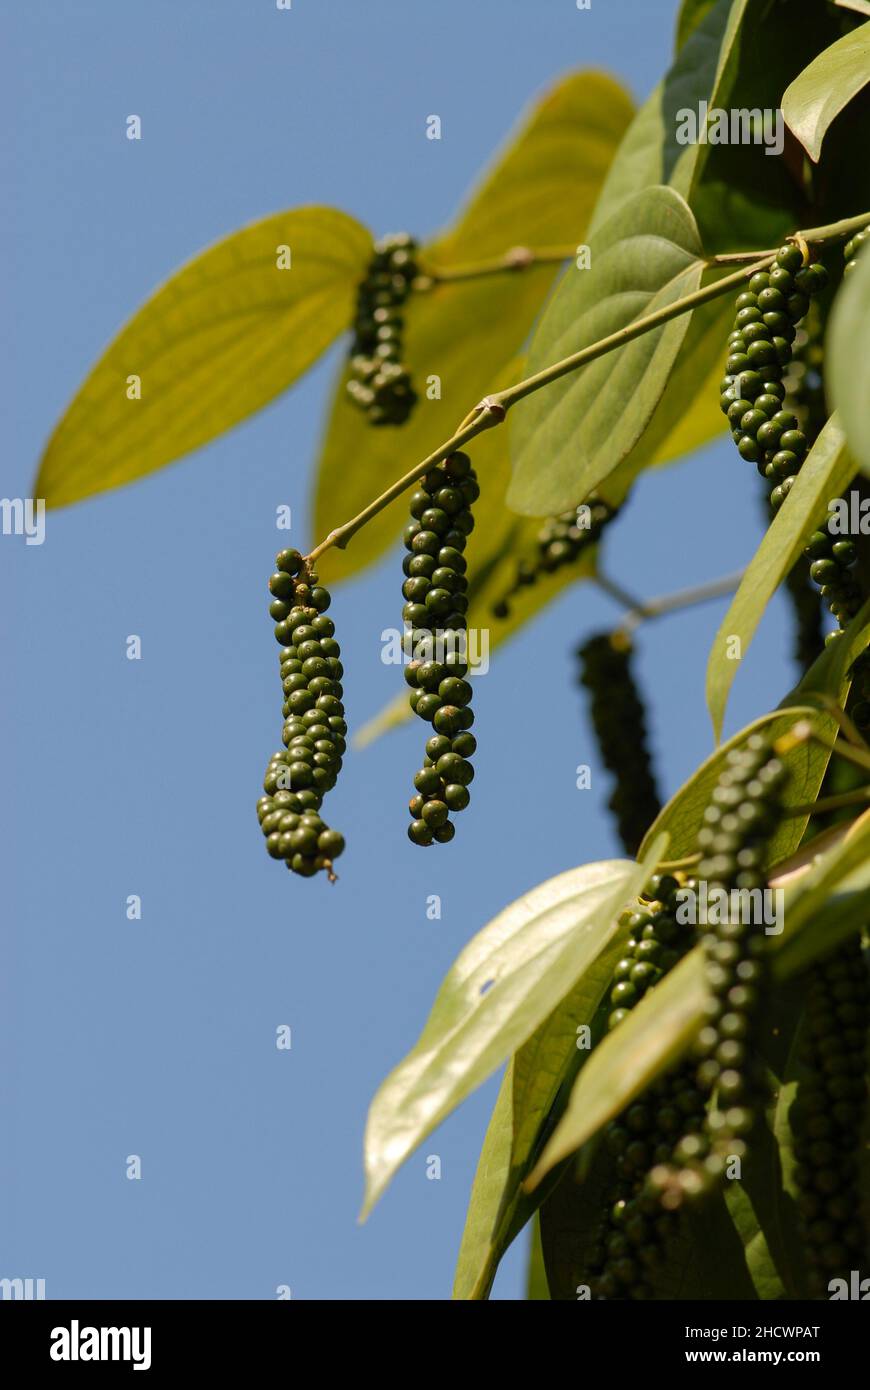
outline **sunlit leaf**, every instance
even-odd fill
[[[715,735],[720,738],[729,691],[740,664],[731,654],[737,641],[742,660],[748,650],[758,625],[772,596],[793,567],[811,533],[826,518],[828,501],[837,496],[855,473],[856,465],[847,448],[842,427],[836,415],[827,421],[797,475],[792,488],[768,527],[757,550],[746,570],[713,641],[708,659],[706,693]]]
[[[684,313],[535,392],[512,407],[511,418],[514,475],[508,497],[509,504],[528,516],[560,512],[578,503],[612,473],[633,448],[659,402],[689,324]],[[532,374],[691,294],[699,285],[703,267],[697,231],[689,207],[672,189],[661,187],[647,190],[623,205],[590,240],[592,271],[570,269],[547,308],[533,340],[527,365]]]
[[[818,162],[826,132],[834,119],[870,80],[870,25],[864,24],[846,34],[821,53],[788,87],[782,97],[781,106],[783,118],[814,162]]]
[[[140,308],[93,368],[52,434],[41,463],[34,491],[50,506],[63,505],[140,478],[194,450],[259,410],[304,373],[351,321],[357,284],[371,255],[371,238],[366,229],[348,215],[328,207],[306,207],[270,216],[228,236],[184,266]]]

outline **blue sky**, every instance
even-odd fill
[[[327,814],[349,839],[339,885],[297,881],[266,858],[253,811],[266,759],[278,742],[277,679],[265,588],[276,548],[275,505],[287,501],[305,519],[323,416],[340,347],[284,398],[226,437],[139,484],[49,515],[45,545],[0,537],[5,694],[2,1042],[0,1152],[0,1277],[44,1277],[48,1297],[272,1298],[283,1283],[300,1299],[446,1299],[495,1079],[481,1089],[413,1156],[365,1227],[359,1227],[362,1131],[370,1095],[419,1034],[439,982],[463,944],[518,893],[568,866],[618,853],[571,655],[581,637],[616,620],[620,609],[589,585],[576,586],[496,658],[476,697],[479,750],[473,802],[448,849],[422,853],[405,839],[407,787],[420,759],[419,725],[348,757]],[[106,342],[142,300],[183,261],[236,227],[284,207],[323,201],[344,208],[379,233],[402,227],[424,238],[446,222],[529,98],[571,67],[606,67],[643,99],[669,60],[676,5],[614,0],[579,13],[572,0],[449,0],[410,6],[397,0],[298,0],[284,13],[270,0],[12,1],[3,7],[2,170],[8,208],[1,227],[7,324],[2,368],[3,496],[28,496],[47,433]],[[630,590],[649,595],[723,574],[751,556],[762,526],[755,476],[723,442],[642,482],[606,548],[606,569]],[[651,730],[665,791],[671,793],[712,746],[702,687],[707,649],[724,608],[718,603],[652,623],[638,634],[639,673],[654,696]],[[379,632],[397,618],[400,551],[334,595],[350,725],[359,726],[395,693],[395,670],[380,663]],[[778,600],[740,672],[732,700],[731,728],[771,706],[792,683],[787,614]],[[499,1273],[495,1297],[521,1296],[524,1241]],[[575,790],[577,763],[593,764],[593,792]],[[442,142],[423,139],[425,116],[442,114]],[[142,115],[143,141],[125,139],[125,118]],[[125,660],[127,634],[142,636],[142,661]],[[142,921],[126,920],[127,895],[142,895]],[[426,1180],[426,1155],[441,1157],[442,1180]],[[142,1180],[126,1179],[127,1155],[141,1155]],[[276,1050],[275,1029],[292,1027],[292,1050]],[[444,902],[440,922],[425,915],[430,893]]]

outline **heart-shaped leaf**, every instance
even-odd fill
[[[614,471],[638,441],[662,395],[690,321],[684,313],[520,400],[511,412],[514,476],[508,496],[509,505],[527,515],[546,515],[562,511],[582,501]],[[531,347],[528,366],[533,374],[684,298],[698,288],[703,267],[697,230],[690,210],[681,197],[667,186],[645,190],[620,208],[590,240],[591,270],[570,269],[546,310]]]
[[[42,458],[34,494],[58,507],[142,477],[203,445],[260,409],[302,375],[351,321],[357,285],[367,266],[372,244],[369,232],[349,216],[329,207],[305,207],[271,216],[228,236],[184,266],[140,308],[95,365],[55,429]]]
[[[818,162],[824,137],[833,120],[870,80],[870,25],[864,24],[846,34],[821,53],[790,84],[783,95],[781,103],[783,118],[814,162]]]

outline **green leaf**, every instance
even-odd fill
[[[845,835],[822,854],[810,870],[785,890],[784,931],[776,941],[776,969],[785,976],[794,976],[859,929],[866,920],[870,903],[870,810],[856,820]]]
[[[607,480],[605,491],[625,491],[644,469],[666,464],[691,453],[725,431],[728,426],[719,408],[719,382],[722,372],[722,349],[733,318],[733,303],[725,295],[695,310],[662,396],[644,432],[625,460]]]
[[[612,982],[613,969],[623,951],[629,928],[623,923],[566,997],[510,1061],[484,1142],[471,1195],[456,1271],[453,1298],[476,1300],[487,1298],[499,1260],[536,1205],[539,1197],[530,1198],[521,1191],[546,1125],[551,1124],[558,1097],[589,1053],[577,1048],[578,1026],[591,1026]]]
[[[870,26],[864,24],[843,36],[820,54],[795,79],[784,92],[781,103],[783,118],[815,164],[819,161],[824,137],[833,120],[870,80]]]
[[[648,836],[665,831],[671,836],[669,854],[678,859],[694,853],[697,847],[697,834],[714,787],[723,769],[726,756],[731,749],[739,746],[754,732],[761,729],[769,730],[772,738],[779,738],[804,718],[824,737],[831,738],[836,727],[834,719],[810,704],[796,704],[767,713],[746,726],[712,753],[661,811],[648,832]],[[816,799],[829,756],[816,745],[800,744],[782,759],[789,767],[791,774],[785,795],[787,805],[800,804]],[[808,817],[795,817],[782,822],[774,837],[771,847],[770,862],[777,862],[793,852],[802,838]]]
[[[865,473],[870,474],[870,347],[870,256],[865,250],[854,271],[850,273],[835,299],[826,340],[826,375],[832,400],[841,417],[849,447]]]
[[[570,990],[617,930],[618,913],[640,891],[665,841],[657,841],[647,862],[639,865],[623,860],[602,861],[569,871],[541,884],[506,908],[464,948],[442,984],[425,1027],[415,1047],[379,1088],[370,1108],[365,1137],[366,1192],[363,1215],[367,1214],[403,1161],[433,1128],[534,1032]]]
[[[690,322],[685,313],[519,401],[511,412],[514,475],[508,495],[509,505],[527,515],[550,515],[579,503],[617,467],[636,444],[660,400]],[[570,269],[550,303],[533,340],[528,365],[532,374],[689,295],[698,288],[703,267],[697,230],[688,205],[670,188],[660,187],[646,190],[620,208],[590,240],[592,272]]]
[[[701,21],[716,4],[716,0],[682,0],[678,16],[675,43],[675,50],[679,52]]]
[[[589,230],[594,234],[623,204],[645,188],[666,183],[693,202],[689,196],[705,147],[699,143],[681,144],[677,142],[678,112],[686,109],[697,110],[702,100],[716,107],[719,91],[748,0],[718,0],[698,20],[662,83],[657,86],[632,121],[608,173]]]
[[[412,295],[406,306],[403,356],[421,396],[409,421],[400,428],[373,428],[345,396],[346,366],[339,373],[317,473],[314,512],[315,535],[321,537],[354,514],[452,434],[467,411],[495,387],[501,373],[520,350],[557,275],[557,266],[546,264],[523,271],[440,285],[427,292]],[[634,108],[624,89],[604,73],[576,71],[543,95],[499,158],[453,227],[422,250],[424,263],[444,267],[495,258],[517,244],[538,248],[580,244],[605,174]],[[395,543],[403,525],[402,502],[373,518],[346,549],[327,551],[319,567],[327,583],[357,573]],[[497,430],[475,440],[474,457],[486,492],[501,509],[506,483],[491,480],[483,465],[487,449],[505,450],[506,444],[494,442]],[[427,381],[436,375],[440,380],[440,398],[428,399]]]
[[[707,667],[706,694],[716,740],[720,738],[729,692],[740,663],[728,654],[736,639],[742,657],[746,654],[768,602],[793,566],[811,533],[826,518],[828,501],[836,496],[855,474],[856,466],[847,448],[844,433],[835,414],[827,421],[795,479],[794,485],[772,520],[752,560],[746,570],[711,646]]]
[[[563,1115],[526,1184],[532,1190],[554,1166],[574,1152],[648,1086],[659,1073],[681,1057],[698,1030],[706,995],[702,955],[698,948],[685,957],[658,985],[648,992],[621,1025],[603,1039],[580,1072]]]
[[[531,1237],[528,1261],[526,1292],[526,1300],[531,1301],[549,1301],[550,1296],[544,1261],[539,1219],[536,1213],[532,1220],[531,1227]]]
[[[669,853],[676,859],[694,853],[702,817],[729,750],[743,743],[754,730],[769,727],[772,737],[778,738],[805,717],[819,736],[832,743],[837,726],[834,718],[812,702],[831,695],[842,706],[849,688],[849,668],[870,642],[870,599],[842,635],[825,649],[798,685],[781,703],[778,709],[756,719],[713,752],[666,805],[648,831],[641,853],[652,836],[665,832],[670,836]],[[825,749],[811,742],[794,747],[783,758],[791,773],[784,800],[788,806],[815,800],[830,756]],[[807,817],[793,817],[781,823],[770,845],[770,862],[780,862],[796,850],[806,827]]]
[[[306,207],[274,215],[230,235],[189,262],[144,304],[97,362],[54,431],[41,462],[34,492],[50,506],[64,505],[138,479],[196,449],[263,407],[306,371],[351,321],[356,289],[371,254],[370,234],[351,217],[328,207]],[[128,399],[128,377],[141,379],[141,399]],[[277,268],[281,247],[290,247],[291,269]]]
[[[794,980],[785,991],[780,989],[776,1003],[775,1029],[782,1054],[779,1065],[774,1068],[776,1082],[763,1131],[755,1140],[747,1167],[745,1194],[761,1217],[764,1226],[750,1252],[753,1275],[761,1298],[775,1298],[777,1285],[791,1299],[809,1297],[805,1282],[806,1268],[795,1201],[797,1190],[794,1180],[795,1162],[788,1116],[795,1094],[799,1069],[798,1053],[806,985],[805,980]]]
[[[577,1150],[647,1087],[661,1073],[681,1059],[703,1022],[706,993],[703,951],[697,946],[658,984],[648,992],[617,1029],[605,1036],[579,1073],[561,1119],[527,1181],[527,1189],[533,1189],[555,1165]],[[870,811],[847,837],[822,854],[812,870],[787,889],[783,912],[784,932],[767,938],[774,980],[786,980],[806,967],[831,947],[830,937],[818,930],[817,903],[848,883],[854,871],[863,872],[870,849]],[[864,896],[864,912],[870,904],[870,894]]]

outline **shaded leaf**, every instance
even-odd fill
[[[637,442],[657,406],[690,322],[684,313],[518,402],[511,412],[514,475],[508,495],[508,504],[527,515],[550,515],[577,504],[614,471]],[[589,241],[593,271],[569,270],[546,310],[532,343],[528,365],[532,374],[620,330],[633,321],[673,304],[698,288],[702,272],[701,249],[693,217],[686,203],[669,187],[646,190],[622,206]]]
[[[532,1218],[530,1247],[529,1251],[526,1286],[526,1300],[531,1301],[549,1301],[550,1296],[544,1261],[539,1221],[537,1214]]]
[[[818,162],[824,137],[832,121],[870,80],[870,26],[864,24],[846,34],[821,53],[796,77],[783,94],[781,104],[783,118],[814,162]]]
[[[522,346],[558,271],[551,263],[516,273],[439,285],[428,292],[413,295],[406,306],[403,356],[421,397],[409,421],[400,428],[373,428],[345,396],[346,367],[341,367],[318,467],[314,513],[315,534],[323,537],[451,435],[470,407],[495,387],[496,379]],[[585,71],[571,74],[542,97],[487,176],[452,229],[424,248],[423,259],[433,266],[451,266],[496,257],[518,243],[532,247],[573,246],[581,241],[607,168],[634,109],[624,89],[603,73]],[[402,502],[374,517],[343,552],[334,548],[323,557],[320,568],[327,583],[360,571],[397,540],[403,525]],[[474,455],[484,488],[501,507],[504,488],[484,471],[487,448],[503,449],[484,435],[475,440]],[[427,379],[440,378],[440,399],[427,399]]]
[[[865,473],[870,474],[870,346],[870,258],[865,249],[856,267],[846,279],[835,299],[826,340],[826,380],[832,401],[841,417],[849,447]]]
[[[708,659],[706,683],[707,701],[717,740],[720,736],[729,692],[740,663],[728,656],[729,644],[737,637],[744,657],[769,601],[800,555],[810,534],[826,518],[828,501],[836,496],[855,474],[856,465],[848,450],[840,422],[835,414],[827,421],[804,462],[786,499],[771,521],[753,558],[746,570],[713,641]]]
[[[686,109],[697,110],[703,100],[711,107],[718,104],[719,90],[748,0],[719,0],[699,16],[668,73],[638,112],[627,131],[609,171],[590,226],[590,232],[595,233],[617,209],[643,189],[666,183],[692,202],[690,194],[705,147],[699,143],[681,144],[677,142],[678,112]]]
[[[371,238],[365,228],[345,214],[327,207],[306,207],[273,215],[228,236],[184,266],[141,307],[95,365],[56,428],[43,456],[34,490],[50,506],[64,505],[144,476],[204,444],[259,410],[301,376],[351,321],[356,289],[371,254]],[[127,398],[129,376],[141,380],[141,399]],[[278,269],[279,249],[290,247],[291,268]]]
[[[651,872],[649,862],[639,865],[623,860],[609,860],[568,871],[536,887],[506,908],[463,949],[441,986],[429,1018],[417,1044],[380,1087],[370,1108],[365,1137],[366,1194],[363,1212],[369,1211],[403,1161],[432,1129],[538,1028],[615,934],[619,910],[638,893]],[[663,840],[652,848],[650,859],[659,857]]]

